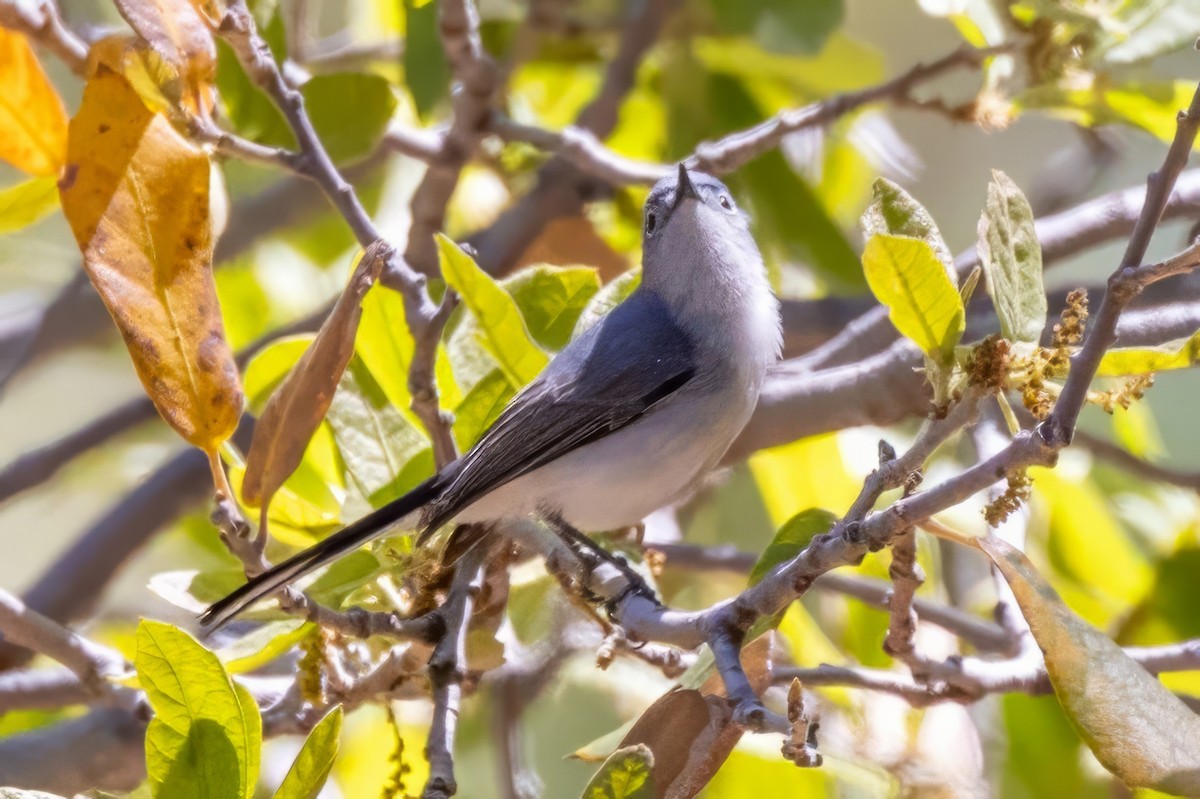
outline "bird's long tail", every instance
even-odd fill
[[[356,549],[370,540],[380,535],[391,526],[438,498],[443,482],[439,476],[434,476],[403,496],[372,512],[345,528],[250,580],[244,585],[208,608],[200,617],[201,624],[211,631],[221,626],[259,600],[273,594],[284,586]]]

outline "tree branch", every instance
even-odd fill
[[[421,799],[447,799],[457,792],[454,765],[455,738],[462,697],[462,684],[466,677],[466,645],[467,631],[475,602],[482,588],[487,553],[486,542],[480,542],[458,564],[449,595],[440,610],[446,630],[429,661],[429,677],[433,692],[434,709],[426,749],[430,772]]]

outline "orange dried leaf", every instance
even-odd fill
[[[309,441],[327,412],[340,379],[353,353],[355,337],[362,311],[360,303],[377,278],[387,255],[387,244],[376,242],[370,246],[359,262],[348,284],[312,343],[271,396],[258,420],[247,460],[242,492],[245,502],[265,508],[286,479],[299,465]]]
[[[1072,612],[1022,553],[998,537],[988,536],[977,540],[1008,582],[1037,643],[1044,653],[1047,672],[1060,704],[1086,744],[1106,768],[1130,786],[1147,787],[1177,795],[1200,796],[1200,718],[1102,632],[1088,624]]]
[[[209,116],[214,106],[214,85],[216,70],[216,48],[208,24],[190,0],[115,0],[116,7],[129,24],[178,75],[181,83],[178,100],[191,112]]]
[[[40,176],[56,176],[64,163],[67,149],[67,116],[60,98],[42,69],[27,39],[19,33],[0,27],[0,143],[0,158],[25,172]]]
[[[211,453],[234,431],[242,412],[242,394],[238,372],[225,336],[211,269],[213,248],[209,200],[210,160],[176,132],[166,119],[149,111],[125,77],[100,64],[87,84],[79,111],[70,123],[67,164],[60,188],[62,206],[84,257],[84,267],[123,336],[144,387],[163,418],[187,441]]]

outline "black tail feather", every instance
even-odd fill
[[[219,627],[258,601],[273,594],[286,585],[356,549],[370,540],[382,534],[388,527],[438,498],[444,482],[439,476],[434,476],[403,496],[374,511],[345,528],[250,580],[245,584],[207,609],[200,617],[200,623],[210,631]]]

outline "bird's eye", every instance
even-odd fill
[[[718,201],[720,205],[725,211],[732,212],[734,209],[732,202],[728,196],[723,194],[719,196]]]
[[[647,213],[645,223],[645,231],[648,236],[654,234],[657,224],[657,216],[653,213]]]

